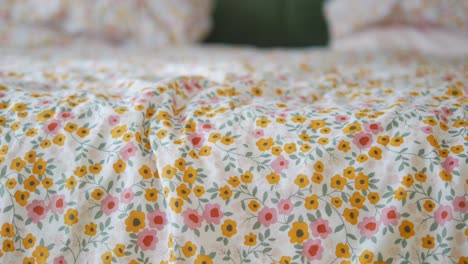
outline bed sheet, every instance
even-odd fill
[[[321,49],[281,50],[257,50],[252,48],[211,46],[170,48],[150,51],[109,48],[55,48],[36,50],[0,50],[0,262],[51,263],[349,263],[468,263],[468,240],[468,135],[467,58],[447,59],[407,53],[342,53]]]

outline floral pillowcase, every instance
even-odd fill
[[[140,45],[151,47],[172,44],[180,44],[198,41],[209,31],[211,24],[210,16],[212,0],[101,0],[97,1],[93,0],[50,0],[46,1],[26,0],[20,1],[6,0],[0,2],[0,46],[28,47],[63,44],[79,40],[86,42],[100,42],[120,44]]]

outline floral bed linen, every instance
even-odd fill
[[[199,47],[144,52],[102,49],[56,49],[29,51],[2,50],[0,67],[0,259],[2,263],[382,263],[468,263],[468,178],[467,87],[468,69],[466,57],[451,61],[411,54],[356,54],[334,53],[324,50],[261,50],[227,47]]]

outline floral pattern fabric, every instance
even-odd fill
[[[0,262],[49,263],[405,263],[468,263],[468,155],[468,99],[466,58],[450,61],[406,54],[340,54],[323,50],[259,51],[246,49],[210,47],[145,53],[94,49],[88,52],[54,49],[33,52],[12,51],[1,55],[0,76]]]

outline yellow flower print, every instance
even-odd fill
[[[233,176],[229,178],[228,183],[234,188],[236,188],[240,183],[240,181],[238,177],[237,176]]]
[[[43,149],[45,149],[49,148],[52,144],[52,142],[50,140],[46,139],[44,140],[40,143],[40,147]]]
[[[422,247],[426,249],[433,249],[435,246],[435,240],[433,236],[427,235],[426,236],[422,238]]]
[[[313,176],[311,178],[312,182],[317,183],[315,184],[320,184],[323,180],[323,175],[319,173],[315,172],[314,172]]]
[[[394,198],[401,201],[402,200],[406,198],[407,194],[406,190],[401,187],[400,187],[394,191]]]
[[[91,194],[92,198],[96,200],[97,201],[101,200],[104,194],[104,191],[100,190],[102,189],[97,188],[96,189],[95,188]]]
[[[55,111],[48,109],[43,111],[37,115],[37,119],[35,119],[39,122],[43,122],[47,121],[55,116]]]
[[[403,220],[399,227],[400,236],[403,238],[408,239],[411,237],[415,235],[414,226],[415,225],[411,222],[407,220]]]
[[[373,257],[374,259],[374,254],[368,250],[364,250],[359,257],[359,260],[360,264],[368,264],[372,263]]]
[[[244,245],[249,246],[255,246],[257,242],[257,237],[254,233],[250,232],[248,235],[244,236]]]
[[[260,206],[259,202],[255,200],[251,200],[248,205],[249,209],[254,212],[259,211],[257,210],[261,207]]]
[[[424,209],[428,212],[429,212],[429,213],[433,211],[435,207],[435,203],[434,202],[430,200],[426,200],[423,205]]]
[[[266,139],[263,138],[257,141],[256,144],[257,148],[261,151],[265,151],[270,149],[274,144],[274,142],[272,138],[271,137]]]
[[[176,188],[177,194],[179,197],[185,200],[187,200],[191,192],[190,188],[188,188],[186,184],[181,184]]]
[[[461,145],[456,145],[458,146],[454,146],[450,148],[451,152],[455,154],[459,154],[463,152],[464,151],[464,147]]]
[[[342,204],[343,201],[342,200],[340,197],[333,197],[331,200],[331,204],[337,208],[340,208]]]
[[[184,202],[182,199],[178,198],[171,198],[169,203],[172,210],[176,213],[180,213],[182,210],[182,209]]]
[[[197,179],[198,171],[194,168],[190,166],[184,173],[183,180],[186,183],[191,184],[195,183],[196,179]]]
[[[210,156],[211,154],[211,149],[213,149],[209,146],[204,146],[200,149],[199,154],[201,156]]]
[[[106,251],[101,257],[102,263],[105,264],[110,264],[112,261],[112,257],[113,259],[111,251]]]
[[[126,131],[127,133],[127,125],[120,125],[122,126],[117,126],[112,129],[111,132],[112,138],[116,138],[121,137]]]
[[[390,140],[389,136],[379,136],[377,140],[378,143],[384,146],[389,145],[387,144],[391,141]]]
[[[271,122],[268,118],[264,117],[260,118],[260,119],[256,121],[256,125],[263,128],[266,128]]]
[[[74,123],[69,122],[65,125],[64,130],[70,133],[73,133],[78,127],[78,125]]]
[[[133,210],[132,210],[127,218],[126,217],[125,223],[126,227],[126,231],[129,232],[137,233],[146,226],[145,219],[145,213],[139,211]]]
[[[361,124],[357,123],[350,123],[344,128],[342,129],[343,133],[348,134],[354,134],[362,130]]]
[[[347,182],[347,179],[337,174],[331,178],[331,187],[335,189],[343,190],[343,189]]]
[[[221,139],[221,143],[225,145],[230,145],[234,143],[235,142],[235,138],[231,136],[223,136]]]
[[[167,130],[159,130],[156,134],[159,139],[163,139],[164,138],[167,136]]]
[[[40,182],[35,176],[31,175],[23,182],[24,186],[25,189],[31,192],[33,192],[37,189],[36,188]]]
[[[125,245],[123,244],[116,244],[113,251],[116,256],[120,258],[121,257],[125,256]]]
[[[260,87],[256,86],[255,86],[253,87],[252,87],[251,91],[253,95],[259,97],[263,95],[263,91]]]
[[[426,138],[427,140],[431,145],[432,146],[437,149],[441,148],[440,147],[438,140],[436,139],[434,135],[430,134],[432,135],[430,135],[427,137]]]
[[[194,262],[194,264],[213,264],[213,262],[209,255],[198,255]]]
[[[138,170],[140,177],[141,175],[143,179],[148,179],[152,178],[152,172],[150,168],[146,165],[144,165]]]
[[[377,160],[381,160],[382,158],[382,151],[379,147],[375,146],[373,148],[372,146],[368,152],[368,155],[373,158]]]
[[[232,192],[228,185],[226,185],[222,187],[219,190],[219,195],[223,200],[227,200],[228,199],[232,196]]]
[[[84,166],[78,167],[76,167],[76,168],[74,172],[74,173],[77,177],[81,178],[87,174],[87,170],[86,166],[82,165]]]
[[[12,189],[16,187],[17,183],[17,180],[14,178],[10,178],[12,179],[8,179],[5,184],[8,189]]]
[[[32,163],[35,161],[36,156],[36,152],[33,150],[29,150],[31,151],[26,152],[24,156],[24,158],[27,162]]]
[[[303,174],[299,174],[295,179],[295,181],[294,181],[297,186],[301,188],[305,188],[310,183],[308,178],[307,176]]]
[[[366,199],[365,196],[362,195],[358,192],[354,192],[352,196],[350,198],[350,202],[352,206],[358,208],[358,209],[362,209],[363,207],[363,205]]]
[[[302,134],[298,137],[303,141],[308,142],[310,141],[310,136],[307,134]]]
[[[438,152],[440,157],[444,158],[448,157],[449,153],[450,154],[449,150],[445,149],[440,149]]]
[[[329,144],[329,142],[328,138],[319,138],[317,142],[317,143],[321,145],[325,145]]]
[[[437,122],[434,117],[429,117],[425,119],[424,118],[423,123],[424,123],[428,125],[433,126],[437,125]]]
[[[85,232],[84,230],[85,235],[89,236],[93,236],[96,235],[97,229],[96,231],[97,225],[94,223],[92,222],[88,224],[85,227]]]
[[[252,173],[250,171],[246,171],[242,176],[241,174],[241,178],[242,182],[247,183],[251,183],[254,177]]]
[[[144,196],[147,201],[152,202],[156,202],[158,198],[158,193],[157,189],[153,188],[150,188],[145,190],[145,194]]]
[[[459,97],[459,96],[463,96],[463,91],[460,89],[456,87],[452,86],[450,86],[447,90],[445,94],[448,96]]]
[[[269,184],[277,184],[280,180],[280,176],[276,173],[273,172],[271,173],[270,174],[266,176],[266,178]]]
[[[313,129],[317,130],[323,127],[325,127],[326,123],[322,120],[311,120],[310,124],[309,126]]]
[[[401,182],[402,184],[408,188],[409,188],[413,185],[414,181],[413,176],[410,174],[406,175],[408,176],[403,177],[402,181]]]
[[[15,112],[19,112],[22,111],[27,110],[27,108],[26,104],[22,103],[17,103],[14,105],[13,106],[11,110]]]
[[[174,166],[180,171],[184,171],[186,166],[186,162],[184,158],[180,158],[178,159],[174,162]]]
[[[17,158],[13,159],[10,165],[10,170],[14,170],[18,172],[22,172],[20,171],[25,167],[26,163],[27,162],[20,158]]]
[[[89,135],[90,131],[90,129],[85,127],[81,127],[77,129],[76,133],[80,138],[84,138]]]
[[[7,145],[3,145],[0,149],[0,155],[6,155],[8,153],[9,147]]]
[[[344,243],[340,243],[336,245],[336,247],[335,254],[337,258],[350,258],[351,254],[350,255],[350,250],[348,245]]]
[[[221,137],[221,134],[216,132],[211,132],[213,133],[210,133],[208,140],[208,141],[212,143],[216,143]]]
[[[346,221],[353,225],[356,225],[358,221],[359,213],[360,212],[356,209],[353,209],[345,208],[343,212],[343,215]]]
[[[439,177],[444,181],[451,181],[453,176],[452,175],[452,174],[444,170],[443,170],[439,173]]]
[[[369,178],[364,173],[360,172],[356,178],[355,181],[355,186],[356,190],[367,190],[368,188],[368,184]]]
[[[66,225],[71,226],[77,223],[78,223],[78,211],[74,209],[69,208],[66,212],[64,216],[64,221]]]
[[[188,243],[187,241],[183,247],[182,246],[182,251],[185,257],[189,258],[195,255],[197,250],[197,246],[191,242],[189,240]]]
[[[318,196],[315,194],[314,194],[310,196],[305,198],[304,205],[305,208],[309,210],[314,210],[318,209],[319,204],[318,200]]]
[[[226,219],[228,220],[225,220],[221,227],[222,234],[227,237],[229,238],[233,236],[237,233],[237,223],[234,221],[230,219]]]
[[[12,123],[10,127],[13,131],[15,131],[19,129],[21,124],[22,123],[18,121],[13,123]]]
[[[285,144],[284,149],[284,150],[287,154],[291,154],[295,152],[296,152],[296,144],[294,143],[287,143],[289,144]]]
[[[13,224],[8,223],[4,223],[1,228],[0,234],[2,235],[0,236],[12,238],[15,234],[15,228]]]
[[[129,142],[133,137],[133,133],[129,132],[128,132],[124,134],[122,138],[125,142]]]
[[[422,171],[418,171],[420,172],[415,173],[414,177],[417,181],[425,183],[424,182],[426,181],[427,177],[427,175]]]
[[[302,145],[300,149],[301,151],[301,152],[305,153],[309,152],[312,148],[309,144],[306,143]]]
[[[282,124],[286,123],[287,120],[284,118],[279,117],[279,118],[276,119],[276,121],[277,123]]]
[[[162,170],[162,178],[168,179],[172,179],[176,173],[176,168],[170,165],[166,165]]]
[[[322,161],[318,161],[314,163],[314,170],[318,172],[323,172],[324,170],[324,165]]]
[[[391,142],[390,140],[390,145],[393,146],[399,146],[404,143],[404,138],[400,136],[395,136],[397,137],[392,137]]]
[[[15,251],[15,246],[14,241],[9,239],[5,239],[3,242],[2,249],[4,252],[11,252]]]
[[[321,129],[320,128],[320,133],[323,134],[328,134],[332,131],[331,130],[329,127],[325,127]]]
[[[291,121],[295,123],[301,123],[301,124],[305,122],[306,120],[307,119],[303,116],[302,116],[298,115],[300,116],[295,116],[291,118]]]
[[[96,164],[89,166],[89,172],[92,174],[98,174],[100,173],[102,169],[102,165],[100,163],[96,163]]]
[[[288,233],[288,235],[290,239],[290,243],[292,244],[296,243],[300,244],[302,243],[309,238],[309,234],[308,227],[307,223],[303,222],[294,222],[291,229]]]
[[[199,198],[203,196],[205,192],[205,190],[203,186],[195,186],[194,190],[193,190],[196,196]]]
[[[29,249],[33,247],[35,247],[34,246],[36,242],[36,238],[33,234],[29,233],[29,234],[25,236],[22,240],[22,245],[23,245],[25,249]]]
[[[375,204],[374,205],[378,203],[380,199],[380,197],[379,193],[375,192],[370,192],[367,197],[371,204]]]
[[[338,146],[338,150],[342,151],[342,152],[346,153],[351,149],[350,144],[350,142],[345,140],[343,140],[339,142]]]
[[[115,172],[115,173],[119,174],[123,172],[124,170],[125,172],[126,166],[126,162],[121,159],[118,160],[118,161],[113,164],[113,168]],[[85,169],[87,168],[85,167],[84,167]]]
[[[59,146],[63,146],[65,142],[66,136],[62,134],[60,134],[56,135],[53,139],[53,143]]]
[[[27,203],[28,200],[30,196],[30,193],[26,191],[23,191],[17,190],[14,195],[16,203],[24,207]]]
[[[41,158],[40,158],[36,161],[35,162],[33,168],[33,173],[41,176],[45,174],[47,167],[47,162],[45,161]]]
[[[361,154],[357,156],[356,161],[360,163],[363,163],[368,160],[368,156],[365,154]]]
[[[292,258],[288,256],[282,256],[280,260],[279,264],[291,264],[291,262]]]

